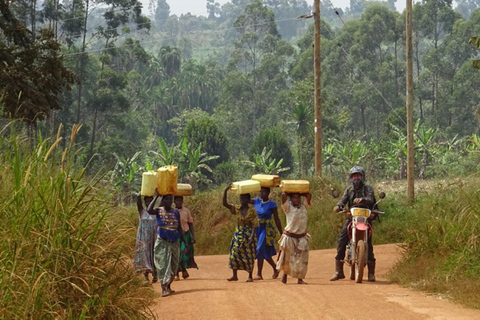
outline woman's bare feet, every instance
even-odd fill
[[[287,276],[285,273],[282,277],[282,281],[281,279],[282,283],[286,284],[287,282]]]
[[[189,278],[189,275],[187,271],[185,269],[184,271],[183,269],[182,274],[183,279],[185,279]]]
[[[247,278],[246,282],[253,282],[253,280],[250,276],[249,278]]]
[[[298,279],[297,283],[300,284],[308,284],[302,280],[304,279]]]
[[[279,271],[278,270],[274,270],[274,272],[272,276],[272,279],[277,279],[279,275]]]
[[[260,275],[256,275],[254,278],[254,280],[263,280],[263,277]]]
[[[233,276],[229,278],[228,277],[227,281],[238,281],[238,278],[235,276]]]

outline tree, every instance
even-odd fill
[[[459,3],[455,9],[456,11],[460,12],[465,19],[468,19],[473,12],[478,8],[480,7],[480,1],[478,0],[458,0],[455,2]]]
[[[190,120],[185,128],[182,136],[188,139],[188,140],[194,147],[197,146],[202,145],[203,147],[202,151],[206,152],[209,156],[219,156],[216,160],[211,162],[212,167],[214,167],[218,164],[229,160],[228,145],[228,140],[225,134],[215,122],[214,120],[209,117],[203,117],[199,119]]]
[[[298,137],[299,154],[300,164],[300,175],[306,175],[305,167],[304,154],[304,149],[308,134],[312,133],[312,125],[313,111],[311,107],[304,104],[297,104],[292,111],[293,120],[295,127],[295,131]]]
[[[237,17],[234,23],[234,27],[240,35],[240,39],[235,44],[235,50],[232,54],[229,66],[231,68],[239,67],[250,74],[251,80],[252,95],[250,104],[250,109],[251,121],[255,124],[257,118],[258,106],[258,98],[256,94],[257,90],[257,69],[261,62],[262,53],[266,52],[262,48],[268,49],[269,43],[277,41],[280,37],[277,29],[273,12],[266,6],[262,4],[261,0],[254,0],[245,7],[244,13]]]
[[[165,31],[164,28],[170,15],[170,7],[167,2],[166,0],[157,0],[157,2],[155,12],[155,22],[156,30],[159,31]]]
[[[169,45],[167,46],[163,46],[160,50],[159,54],[159,58],[165,72],[167,79],[172,77],[180,71],[181,63],[180,52],[178,48]]]
[[[219,3],[214,1],[215,0],[207,0],[207,4],[206,6],[208,13],[208,19],[210,20],[214,20],[219,16],[221,12],[221,8]]]
[[[4,0],[0,0],[0,12],[3,17],[0,21],[0,26],[4,39],[0,38],[0,61],[2,61],[2,68],[0,68],[0,96],[2,96],[4,116],[25,121],[31,125],[35,125],[38,120],[42,120],[53,110],[60,109],[58,98],[59,94],[65,89],[70,89],[70,84],[74,83],[76,76],[64,66],[64,60],[60,53],[60,45],[54,38],[52,30],[42,29],[33,40],[32,32],[15,17],[9,7],[9,3]]]
[[[88,106],[93,112],[93,122],[89,153],[87,161],[91,159],[94,153],[94,144],[96,140],[97,128],[97,121],[99,113],[109,112],[112,114],[119,111],[124,113],[129,107],[130,103],[123,90],[126,88],[126,77],[118,74],[107,65],[101,72],[97,85],[97,90],[95,95],[89,102]]]
[[[255,137],[250,149],[251,159],[254,160],[254,155],[257,154],[257,155],[261,154],[264,149],[271,152],[269,158],[278,160],[283,159],[282,167],[287,167],[291,169],[285,172],[288,173],[293,169],[293,156],[288,142],[283,135],[279,128],[275,128],[271,129],[265,129],[259,132],[259,134]]]

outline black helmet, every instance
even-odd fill
[[[355,189],[364,185],[365,181],[365,172],[362,166],[355,166],[350,169],[348,177],[349,177],[349,181],[354,184]],[[354,181],[352,178],[353,173],[354,174],[357,173],[361,174],[362,177],[360,181],[356,183]]]

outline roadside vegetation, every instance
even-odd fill
[[[45,140],[39,138],[37,142],[31,142],[15,130],[16,123],[11,123],[0,131],[0,214],[2,221],[0,225],[0,317],[7,319],[38,319],[45,318],[68,319],[127,319],[144,318],[149,315],[148,306],[153,294],[149,286],[144,286],[139,278],[135,277],[132,264],[133,243],[131,231],[137,221],[129,220],[127,211],[112,205],[109,186],[104,183],[104,175],[86,176],[84,167],[73,165],[76,147],[72,144],[62,147],[63,139]],[[75,139],[78,127],[73,127],[70,141]]]

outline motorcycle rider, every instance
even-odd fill
[[[365,184],[365,172],[362,166],[355,166],[350,169],[348,177],[352,185],[346,189],[342,197],[334,208],[335,213],[342,212],[347,203],[349,208],[358,207],[373,210],[376,203],[373,187]],[[346,247],[349,242],[349,238],[347,229],[352,220],[350,212],[348,212],[348,217],[341,231],[338,239],[337,252],[335,259],[335,268],[336,270],[330,281],[334,281],[345,278],[343,267],[345,256]],[[368,260],[367,264],[368,268],[368,281],[375,282],[375,260],[371,238],[368,240]],[[375,220],[375,215],[373,212],[368,220]]]

